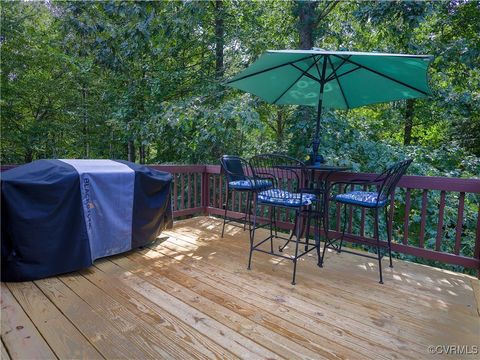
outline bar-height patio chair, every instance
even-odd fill
[[[238,156],[228,155],[223,155],[220,159],[222,170],[227,180],[226,204],[224,206],[225,210],[222,231],[222,238],[224,234],[225,225],[238,219],[227,220],[227,213],[230,193],[234,191],[247,193],[247,203],[243,225],[245,231],[248,217],[249,231],[251,228],[251,203],[253,198],[252,194],[262,190],[267,189],[273,185],[270,180],[254,179],[248,161]]]
[[[330,189],[338,185],[344,185],[345,190],[351,185],[358,185],[367,186],[372,185],[377,186],[377,191],[351,191],[339,194],[333,197],[333,201],[344,205],[342,233],[339,246],[334,244],[338,239],[329,239],[328,224],[325,228],[326,237],[323,252],[320,261],[322,267],[327,246],[333,249],[339,253],[343,251],[354,254],[378,260],[380,283],[383,284],[382,269],[381,260],[388,250],[390,262],[390,267],[393,267],[391,252],[391,230],[390,213],[387,209],[390,196],[395,192],[395,188],[401,178],[406,172],[412,160],[408,159],[396,163],[377,176],[374,180],[370,181],[366,180],[352,180],[348,182],[336,182],[331,185]],[[371,256],[369,255],[342,249],[345,233],[347,213],[347,205],[361,207],[374,210],[374,224],[375,242],[370,244],[375,247],[377,256]],[[384,208],[387,231],[387,244],[385,245],[380,242],[379,227],[379,208]],[[380,248],[386,248],[382,255]],[[328,219],[328,211],[326,216]]]
[[[307,241],[300,241],[301,229],[301,216],[307,216],[307,238],[310,224],[310,216],[311,205],[316,199],[314,194],[304,192],[303,186],[306,174],[305,166],[301,161],[285,155],[277,154],[264,154],[255,156],[249,161],[255,178],[270,179],[274,187],[257,192],[254,200],[255,206],[252,230],[250,234],[250,249],[248,265],[248,269],[251,270],[252,255],[254,251],[258,251],[287,259],[294,262],[292,284],[295,285],[296,268],[298,259],[314,249],[317,249],[317,256],[320,256],[320,245],[318,241],[310,247]],[[280,252],[282,252],[286,245],[292,241],[293,235],[289,237],[284,237],[277,234],[276,225],[276,207],[281,207],[295,210],[295,248],[293,256],[288,256]],[[266,225],[269,225],[270,232],[267,237],[255,243],[255,235],[256,229],[265,225],[257,226],[257,219],[258,207],[263,206],[269,208],[270,222]],[[284,245],[280,247],[278,252],[274,252],[273,239],[281,239],[286,241]],[[266,250],[260,247],[269,240],[270,242],[270,249]],[[299,253],[299,244],[305,245],[305,251]],[[287,179],[293,183],[293,191],[289,189]]]

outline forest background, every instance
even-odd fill
[[[480,176],[480,2],[463,0],[443,1],[161,1],[154,2],[123,1],[87,2],[49,1],[1,2],[1,98],[1,163],[18,164],[44,158],[101,158],[124,159],[141,163],[216,164],[223,153],[248,157],[257,153],[279,151],[301,158],[308,153],[315,121],[315,108],[270,105],[255,97],[223,86],[225,80],[246,67],[268,49],[308,49],[315,47],[330,50],[370,51],[434,55],[428,78],[434,95],[426,99],[401,101],[327,113],[322,122],[320,151],[329,162],[351,166],[356,171],[377,172],[398,159],[414,158],[409,174],[471,178]],[[479,199],[471,194],[466,199],[462,255],[473,255]],[[445,237],[454,236],[457,200],[453,194],[445,212]],[[434,219],[438,214],[438,199],[429,201],[428,216]],[[427,228],[427,248],[435,239],[436,227]],[[413,214],[412,228],[420,214]],[[419,202],[421,197],[416,195],[411,202]]]

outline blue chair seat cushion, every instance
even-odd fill
[[[358,191],[354,191],[342,194],[335,195],[335,201],[343,203],[356,205],[373,208],[378,207],[382,207],[386,205],[387,199],[380,199],[377,204],[378,193],[374,192]]]
[[[294,207],[307,206],[312,204],[312,202],[316,200],[315,194],[302,193],[304,194],[296,193],[292,193],[284,190],[278,189],[271,189],[263,191],[258,194],[258,200],[260,203],[290,207]]]
[[[238,180],[229,182],[229,186],[231,189],[240,190],[254,190],[267,189],[271,187],[272,187],[272,181],[268,180],[257,179],[255,180]]]

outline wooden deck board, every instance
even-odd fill
[[[225,238],[220,238],[221,220],[207,217],[199,217],[175,223],[175,228],[162,234],[162,240],[144,249],[98,261],[94,266],[83,271],[34,282],[1,284],[2,304],[2,359],[45,358],[214,358],[228,359],[239,358],[391,359],[436,358],[428,352],[428,345],[478,345],[480,338],[479,298],[480,282],[472,277],[403,261],[395,261],[393,269],[385,268],[383,285],[379,285],[376,261],[345,254],[328,253],[324,269],[317,268],[315,256],[302,257],[297,268],[297,285],[291,286],[292,262],[254,252],[251,272],[246,269],[248,254],[248,232],[227,225]]]
[[[28,317],[5,284],[2,284],[1,289],[1,341],[5,346],[11,358],[18,359],[51,359],[56,357],[33,323]]]
[[[58,358],[62,359],[66,358],[99,359],[103,357],[74,326],[49,300],[33,282],[24,282],[22,283],[12,283],[8,285],[9,289],[13,295],[47,342]]]
[[[3,342],[3,341],[4,340],[0,341],[1,352],[0,353],[0,359],[5,360],[10,360],[10,357]]]
[[[219,345],[170,314],[160,306],[141,295],[119,279],[104,273],[96,267],[82,271],[82,273],[87,279],[116,299],[125,307],[137,315],[146,323],[154,327],[170,341],[185,349],[194,356],[200,358],[204,356],[208,358],[235,358],[235,356]]]

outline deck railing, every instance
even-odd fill
[[[437,177],[404,176],[398,184],[395,198],[390,198],[393,223],[391,227],[393,239],[392,250],[398,253],[477,270],[480,275],[480,179],[468,179]],[[223,215],[226,192],[225,180],[220,171],[220,167],[215,165],[149,165],[153,168],[173,173],[172,197],[173,215],[177,217],[200,214],[207,215]],[[361,244],[372,238],[373,220],[368,211],[350,207],[347,211],[347,220],[346,237],[351,241]],[[229,202],[228,216],[242,218],[246,203],[246,195],[239,193],[234,193]],[[335,237],[340,233],[343,213],[338,205],[330,204],[330,229]],[[351,179],[374,179],[374,174],[341,172],[333,175],[330,181],[347,181]],[[284,229],[291,229],[293,225],[293,214],[287,210],[277,213],[277,224]],[[2,166],[3,171],[13,166]],[[260,215],[265,214],[264,209],[260,209]]]

